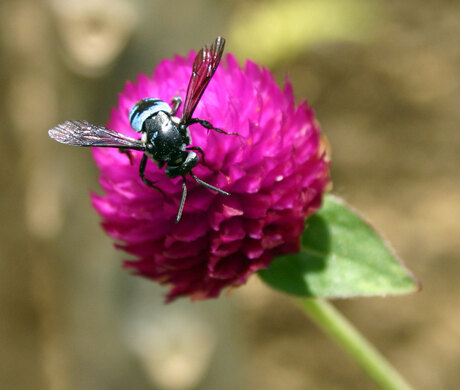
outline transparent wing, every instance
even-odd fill
[[[216,39],[211,46],[204,46],[199,52],[195,58],[193,65],[192,75],[190,79],[185,100],[183,112],[181,120],[186,123],[191,118],[196,107],[203,93],[215,72],[220,62],[224,49],[225,39],[219,36]]]
[[[61,143],[75,146],[94,147],[108,147],[141,150],[145,150],[143,143],[139,140],[123,135],[122,134],[106,128],[94,125],[86,121],[82,120],[80,121],[67,121],[54,127],[48,131],[48,135],[53,139]]]

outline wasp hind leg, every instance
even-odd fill
[[[185,203],[185,202],[187,195],[186,179],[185,176],[182,176],[182,194],[180,203],[176,218],[176,223],[178,223],[180,221]]]
[[[178,223],[181,219],[186,199],[187,195],[186,177],[182,175],[182,194],[180,203],[176,218],[176,223]],[[197,181],[197,183],[209,189],[224,195],[230,195],[229,193],[219,188],[213,186],[203,181],[196,176],[191,172],[188,173]]]
[[[188,147],[185,149],[189,150],[198,151],[196,152],[200,153],[201,159],[203,164],[206,165],[207,165],[205,159],[205,155],[203,149],[200,147],[195,146],[193,147]]]
[[[229,195],[231,194],[217,187],[211,185],[207,183],[200,179],[191,172],[190,173],[190,174],[195,180],[199,184],[209,189],[224,195]]]

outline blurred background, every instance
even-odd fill
[[[388,239],[424,285],[423,291],[412,296],[335,301],[337,307],[385,354],[416,389],[460,389],[460,261],[460,182],[459,178],[460,150],[460,5],[459,1],[335,0],[170,0],[1,0],[0,5],[0,211],[0,381],[2,389],[101,390],[134,389],[186,390],[197,389],[377,389],[356,365],[311,324],[286,297],[269,290],[254,276],[247,285],[215,301],[191,303],[185,299],[163,306],[164,288],[128,274],[119,267],[124,255],[114,250],[111,240],[99,229],[99,218],[90,206],[89,191],[99,191],[98,176],[89,150],[65,147],[47,139],[47,129],[67,119],[83,119],[103,125],[125,82],[141,73],[151,74],[160,59],[196,50],[220,34],[227,38],[227,52],[234,52],[242,63],[248,56],[272,70],[280,84],[289,73],[298,100],[306,98],[315,110],[332,147],[334,191],[367,215]]]

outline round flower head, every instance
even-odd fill
[[[139,166],[143,152],[131,151],[130,156],[120,153],[115,149],[93,148],[93,154],[101,173],[100,181],[104,192],[103,196],[92,195],[93,205],[102,217],[102,224],[107,233],[117,241],[116,246],[133,255],[137,259],[125,262],[125,267],[138,274],[171,286],[167,300],[188,294],[193,300],[218,296],[222,288],[244,284],[252,273],[267,267],[276,255],[298,252],[300,238],[306,218],[318,209],[329,178],[329,163],[314,114],[304,101],[296,108],[291,85],[288,80],[283,91],[278,87],[269,71],[249,61],[243,70],[232,55],[227,55],[220,65],[203,95],[193,116],[210,122],[216,127],[239,135],[228,135],[207,130],[197,123],[189,127],[192,139],[191,146],[201,147],[205,154],[193,171],[198,178],[229,193],[228,196],[211,191],[187,176],[188,195],[180,222],[176,224],[175,220],[182,193],[182,178],[171,179],[152,160],[148,161],[145,176],[162,190],[164,194],[145,185],[139,177]],[[119,97],[118,107],[113,109],[107,127],[135,138],[139,137],[130,126],[128,115],[134,104],[145,97],[154,97],[169,102],[177,95],[184,99],[195,55],[191,53],[187,58],[177,56],[172,60],[164,60],[158,66],[152,78],[140,75],[136,83],[128,83]]]

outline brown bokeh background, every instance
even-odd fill
[[[286,297],[268,289],[256,277],[228,297],[190,304],[186,299],[164,307],[162,300],[163,288],[129,275],[120,268],[122,256],[98,227],[98,218],[89,203],[89,190],[98,191],[97,173],[88,150],[64,147],[48,140],[46,130],[64,119],[83,118],[102,125],[125,82],[141,72],[150,74],[160,59],[198,48],[220,34],[227,38],[227,48],[242,61],[248,56],[269,67],[281,83],[288,72],[299,100],[305,97],[314,108],[332,147],[334,191],[366,214],[391,242],[425,287],[422,292],[411,296],[337,301],[336,305],[386,355],[417,390],[460,388],[460,317],[459,313],[460,191],[459,171],[460,157],[460,5],[457,1],[265,0],[242,1],[50,0],[2,0],[0,7],[0,170],[1,174],[0,317],[0,388],[5,389],[99,390],[134,389],[368,389],[377,388],[356,365],[310,323]]]

